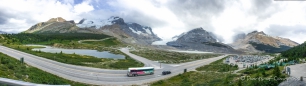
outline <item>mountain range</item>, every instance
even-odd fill
[[[148,26],[144,26],[137,23],[126,23],[122,18],[114,16],[113,16],[109,18],[110,19],[100,21],[96,20],[88,20],[84,19],[79,22],[77,26],[78,26],[81,28],[97,29],[98,31],[108,35],[113,36],[117,38],[122,40],[124,42],[132,44],[137,43],[135,44],[140,44],[151,45],[152,43],[152,42],[161,40],[152,30],[152,28]]]
[[[200,27],[201,28],[196,28],[189,31],[173,37],[174,41],[168,42],[167,45],[176,48],[186,50],[195,50],[211,52],[224,53],[238,53],[245,52],[249,53],[264,52],[279,52],[287,50],[295,46],[299,45],[299,44],[289,39],[278,37],[269,36],[263,32],[254,31],[247,34],[243,33],[237,34],[234,38],[234,42],[230,44],[224,44],[220,38],[211,32],[209,32]],[[150,45],[153,43],[151,42],[162,40],[153,32],[151,27],[138,24],[139,23],[126,23],[123,18],[115,16],[111,16],[110,18],[102,20],[103,19],[83,19],[76,23],[72,20],[68,21],[60,17],[52,18],[45,22],[41,22],[34,25],[23,33],[33,33],[37,34],[52,33],[85,33],[104,34],[112,36],[125,43],[131,44]]]
[[[125,23],[123,19],[119,17],[113,16],[105,20],[98,20],[82,19],[80,22],[76,23],[72,20],[68,21],[60,17],[56,18],[52,18],[45,22],[41,22],[33,26],[24,32],[25,33],[34,33],[38,34],[49,33],[90,33],[101,34],[105,34],[116,37],[117,38],[123,42],[127,43],[136,44],[150,45],[152,42],[156,41],[161,40],[157,35],[153,33],[151,27],[145,26],[140,25],[136,23]]]
[[[233,43],[229,44],[225,44],[219,41],[217,41],[218,39],[216,35],[203,29],[204,28],[196,28],[189,31],[173,37],[174,41],[168,42],[167,45],[170,46],[181,49],[188,50],[195,50],[212,52],[223,53],[237,53],[241,52],[250,53],[262,53],[264,52],[273,53],[285,51],[295,46],[299,45],[299,44],[289,39],[285,38],[269,36],[262,31],[261,32],[255,31],[251,32],[247,34],[243,33],[237,34],[234,38]]]

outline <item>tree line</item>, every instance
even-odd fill
[[[301,58],[305,58],[306,56],[306,42],[303,43],[288,50],[287,51],[281,52],[281,54],[283,57],[287,57],[289,61],[290,60],[295,60]]]
[[[61,42],[76,40],[93,39],[101,39],[105,38],[110,37],[110,36],[102,34],[83,33],[48,33],[40,34],[24,33],[20,33],[18,34],[2,34],[2,35],[5,39],[7,44],[15,43],[24,44],[35,44],[44,42],[48,44],[56,42],[62,43]]]

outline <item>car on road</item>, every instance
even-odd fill
[[[171,74],[171,71],[163,71],[162,74],[163,75]]]

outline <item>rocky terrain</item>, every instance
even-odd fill
[[[224,53],[240,53],[232,48],[232,47],[222,43],[218,42],[217,41],[217,40],[211,33],[206,31],[202,28],[196,28],[192,30],[175,37],[173,38],[178,38],[174,41],[168,42],[167,45],[170,46],[175,47],[180,49],[191,50],[196,50],[209,52]]]
[[[134,44],[138,44],[149,45],[153,42],[156,41],[161,40],[157,35],[153,33],[151,27],[145,26],[140,25],[136,23],[126,23],[122,18],[113,16],[106,20],[96,20],[82,19],[80,22],[76,23],[72,20],[71,21],[67,21],[64,19],[60,17],[56,18],[51,18],[50,20],[36,24],[26,31],[23,32],[26,33],[87,33],[106,34],[112,36],[113,36],[126,43]]]
[[[262,31],[261,32],[255,31],[252,32],[247,34],[239,34],[234,37],[234,41],[231,45],[233,48],[244,51],[249,52],[279,52],[287,50],[293,47],[298,45],[299,44],[295,42],[285,38],[277,37],[270,36],[266,34]]]

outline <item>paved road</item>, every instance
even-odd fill
[[[134,77],[128,77],[126,76],[127,70],[115,70],[101,69],[88,67],[71,65],[58,62],[33,55],[22,52],[9,48],[2,46],[0,46],[0,52],[1,52],[17,59],[24,57],[24,61],[28,64],[35,67],[48,72],[59,76],[69,80],[85,83],[89,84],[100,85],[132,85],[137,84],[139,85],[171,77],[183,72],[184,69],[190,70],[194,70],[194,69],[203,65],[206,65],[212,62],[222,58],[226,56],[226,55],[221,56],[217,57],[189,62],[175,65],[161,64],[162,65],[161,69],[159,63],[137,56],[133,54],[129,53],[129,50],[125,48],[119,49],[123,52],[133,58],[144,63],[146,67],[147,66],[152,66],[156,68],[155,70],[155,74],[151,75]],[[164,70],[168,70],[172,71],[172,74],[163,76],[162,77],[161,72]]]
[[[301,76],[305,78],[303,79],[306,79],[306,63],[302,63],[304,64],[299,64],[288,66],[290,68],[291,72],[290,76],[295,77],[299,79],[300,79]]]
[[[287,66],[290,67],[291,72],[290,77],[288,77],[286,81],[284,81],[278,85],[281,86],[306,86],[306,63],[302,63],[304,64],[299,64]],[[300,77],[302,76],[303,77],[303,81],[300,81]]]

